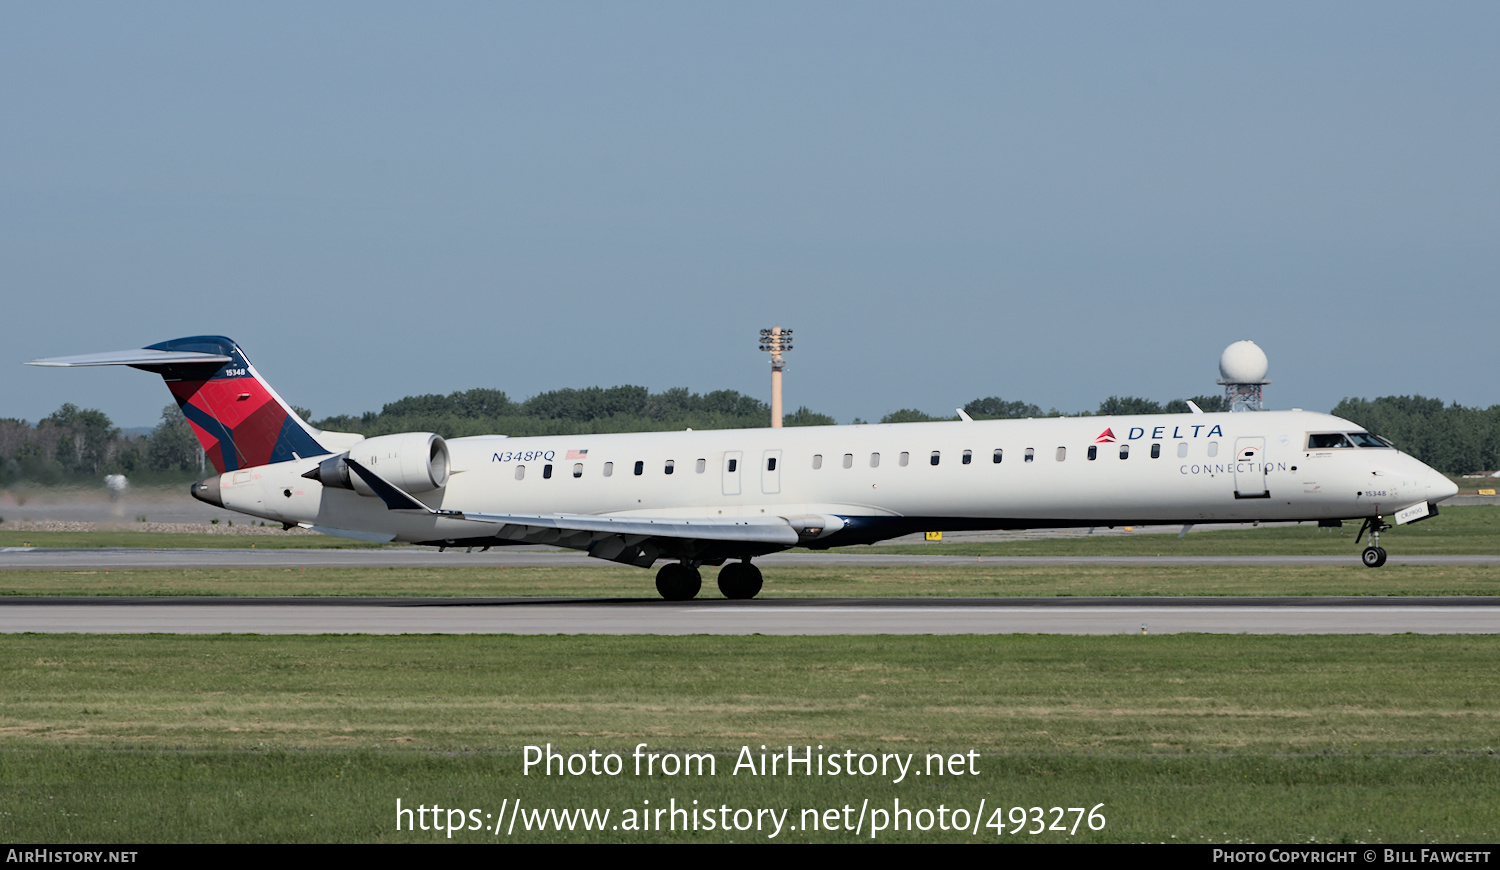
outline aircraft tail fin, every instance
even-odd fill
[[[166,341],[136,350],[34,360],[32,365],[65,367],[123,365],[160,374],[178,403],[214,468],[222,472],[332,453],[318,440],[321,433],[309,425],[263,380],[235,342],[223,336],[195,336]]]

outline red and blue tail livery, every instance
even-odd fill
[[[168,340],[143,349],[40,360],[33,364],[51,366],[124,365],[161,374],[181,408],[210,461],[220,473],[332,453],[318,441],[319,432],[311,427],[263,380],[235,342],[223,336],[196,336]]]

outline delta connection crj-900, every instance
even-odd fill
[[[1378,536],[1392,525],[1427,518],[1458,488],[1443,475],[1345,419],[1301,411],[945,422],[508,438],[500,435],[449,439],[420,432],[372,437],[318,430],[300,418],[258,374],[235,342],[215,335],[170,340],[138,350],[37,360],[43,366],[125,365],[161,374],[219,474],[193,485],[191,494],[204,502],[261,518],[359,540],[473,547],[542,544],[582,550],[592,557],[648,568],[665,559],[655,585],[668,600],[692,599],[701,590],[701,566],[722,566],[716,582],[728,598],[752,598],[763,584],[753,558],[797,546],[817,549],[871,543],[919,531],[1272,521],[1363,522],[1371,537],[1361,557],[1372,568],[1387,561]]]

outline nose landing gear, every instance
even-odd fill
[[[1356,539],[1357,544],[1366,530],[1370,530],[1370,543],[1362,553],[1362,562],[1366,567],[1375,568],[1383,566],[1387,560],[1387,553],[1379,544],[1379,538],[1380,532],[1390,529],[1391,525],[1384,522],[1381,516],[1366,518]]]

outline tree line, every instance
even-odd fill
[[[766,403],[729,389],[700,394],[678,387],[654,394],[642,386],[551,390],[516,403],[502,391],[482,388],[442,395],[434,394],[407,397],[385,405],[380,412],[332,416],[313,422],[320,429],[358,433],[368,437],[412,431],[429,431],[452,437],[502,433],[512,436],[563,435],[687,429],[755,428],[768,425],[770,410]],[[783,417],[786,425],[831,425],[836,421],[830,416],[803,407]]]
[[[49,484],[99,479],[102,475],[115,474],[151,479],[176,480],[200,476],[203,468],[202,449],[177,405],[164,407],[160,422],[147,436],[131,437],[116,428],[104,413],[67,404],[34,425],[15,418],[0,418],[0,485],[21,481]]]
[[[1500,404],[1487,408],[1467,407],[1420,396],[1392,396],[1372,400],[1345,398],[1329,413],[1358,423],[1438,470],[1455,475],[1483,470],[1500,470]]]
[[[1096,411],[1084,411],[1074,416],[1082,416],[1189,413],[1191,409],[1188,403],[1193,402],[1205,413],[1230,410],[1224,396],[1197,396],[1187,400],[1175,399],[1164,404],[1144,398],[1112,396],[1102,402]],[[1009,419],[1065,416],[1065,412],[1053,408],[1043,412],[1037,405],[1019,401],[1008,401],[998,397],[987,397],[969,402],[962,409],[973,420],[992,419]],[[960,416],[934,416],[915,409],[903,409],[884,416],[879,422],[888,423],[923,422],[960,420]],[[856,418],[855,423],[865,422]]]
[[[411,431],[432,431],[449,438],[494,433],[518,436],[765,427],[769,422],[768,404],[730,389],[700,394],[679,387],[654,394],[641,386],[552,390],[517,402],[499,390],[481,389],[406,397],[385,405],[380,411],[315,419],[304,409],[295,409],[318,428],[374,436]],[[66,404],[34,425],[20,419],[0,419],[0,486],[21,481],[49,483],[98,481],[102,475],[118,473],[137,480],[188,480],[206,473],[200,446],[177,405],[164,407],[159,424],[145,435],[124,435],[102,412]],[[1344,399],[1330,412],[1364,427],[1449,475],[1500,467],[1500,406],[1472,408],[1419,396],[1395,396],[1372,399]],[[1228,410],[1223,396],[1204,396],[1160,402],[1138,397],[1111,396],[1086,415],[1187,413],[1189,400],[1206,412]],[[993,396],[967,402],[962,411],[977,420],[1063,416],[1057,409]],[[786,426],[833,425],[834,418],[803,406],[783,418]],[[920,422],[957,419],[905,408],[883,416],[881,423]]]

